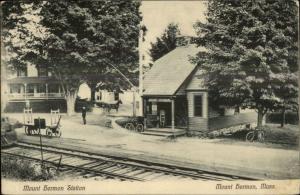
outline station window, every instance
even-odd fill
[[[158,103],[154,102],[152,104],[151,110],[153,115],[157,115],[157,104]]]
[[[194,116],[202,117],[203,115],[203,96],[201,95],[195,95],[194,98]]]

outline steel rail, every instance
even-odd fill
[[[98,175],[104,175],[115,178],[123,179],[133,181],[144,181],[144,180],[139,178],[128,176],[127,176],[116,174],[110,172],[104,171],[99,171],[91,169],[75,166],[70,165],[66,164],[62,164],[61,166],[63,167],[67,167],[73,169],[83,171],[85,171],[89,173],[94,173]],[[4,154],[12,156],[16,156],[22,158],[33,160],[35,161],[39,161],[39,159],[28,156],[20,155],[22,154],[17,154],[6,152],[1,151],[2,154]],[[56,163],[52,161],[45,160],[43,161],[54,165],[56,164]]]
[[[121,166],[125,169],[126,168],[133,168],[133,171],[127,171],[122,174],[116,174],[109,172],[100,169],[99,173],[110,175],[114,177],[118,177],[131,180],[144,181],[145,179],[138,178],[138,176],[134,177],[124,175],[127,173],[133,172],[137,168],[145,171],[146,172],[150,172],[178,177],[182,176],[187,177],[194,179],[215,180],[233,180],[237,179],[248,180],[256,180],[252,178],[238,176],[227,174],[206,171],[190,168],[181,167],[155,163],[136,161],[130,159],[119,157],[108,157],[104,155],[85,153],[79,151],[46,146],[44,149],[45,152],[60,154],[65,155],[69,157],[74,157],[78,158],[82,160],[93,160],[79,166],[73,165],[66,165],[76,169],[81,169],[85,171],[95,172],[95,170],[89,169],[94,167],[105,165],[105,164],[110,166],[102,168],[105,169],[113,169],[110,171],[118,170]],[[25,144],[23,143],[16,145],[24,148],[37,150],[39,145],[33,144]],[[88,164],[94,164],[94,166],[87,168],[83,168]],[[101,161],[100,164],[97,164],[96,160]],[[69,153],[74,152],[78,153],[80,154]]]
[[[156,171],[163,171],[175,174],[179,172],[170,171],[170,169],[176,170],[175,169],[179,170],[197,172],[198,174],[194,175],[195,177],[201,178],[198,173],[205,174],[210,174],[215,176],[231,178],[237,180],[237,179],[246,180],[261,180],[258,178],[254,178],[245,176],[233,175],[225,173],[221,173],[210,171],[197,169],[195,168],[184,167],[173,165],[164,164],[162,163],[150,162],[143,160],[139,160],[121,157],[108,155],[104,154],[99,154],[88,152],[83,152],[78,150],[70,149],[64,149],[59,147],[53,146],[48,146],[46,147],[50,148],[67,151],[71,152],[75,152],[83,154],[87,156],[87,158],[93,158],[96,160],[103,160],[103,159],[92,157],[88,155],[91,155],[103,158],[109,158],[104,160],[112,162],[118,162],[118,163],[137,167]],[[38,147],[38,144],[29,143],[21,142],[23,143],[20,143],[26,147],[25,145],[30,145]],[[157,166],[161,168],[156,168],[152,166]],[[192,175],[188,175],[186,176],[192,177]],[[131,161],[129,162],[122,162],[124,161]],[[167,169],[165,170],[161,169],[163,168]],[[67,152],[66,154],[71,154]]]

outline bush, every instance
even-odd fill
[[[46,168],[42,169],[40,164],[28,160],[11,158],[8,156],[2,156],[1,159],[1,177],[17,179],[23,180],[27,180],[36,181],[53,179],[54,177],[54,172],[49,170],[46,170]]]
[[[266,121],[267,123],[271,123],[280,124],[282,119],[282,113],[276,112],[272,113],[268,113],[266,116]],[[286,112],[285,119],[286,119],[285,122],[287,124],[292,124],[297,125],[299,123],[299,119],[297,113],[295,112]]]

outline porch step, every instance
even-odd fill
[[[171,133],[169,134],[174,133],[174,130],[168,129],[146,129],[145,132],[149,132],[164,133],[168,133],[166,134]],[[179,130],[175,131],[176,132]]]
[[[166,137],[171,136],[177,136],[175,137],[181,136],[186,134],[186,131],[184,130],[179,130],[175,131],[169,130],[151,129],[152,130],[145,130],[145,131],[141,133],[145,135],[160,136]]]
[[[160,136],[166,137],[172,134],[166,133],[155,132],[147,131],[143,131],[145,132],[140,133],[145,135]]]

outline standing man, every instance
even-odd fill
[[[82,108],[82,115],[84,126],[86,123],[86,108],[84,105]]]

